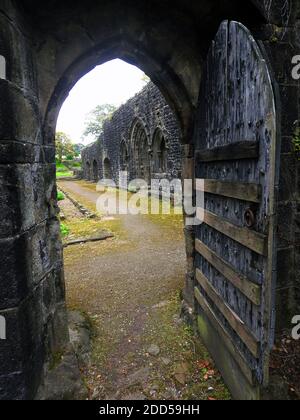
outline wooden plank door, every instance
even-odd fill
[[[247,29],[238,22],[222,22],[209,52],[203,77],[195,134],[197,191],[205,193],[204,210],[198,207],[198,217],[204,222],[196,228],[196,282],[195,294],[200,332],[236,398],[257,398],[259,389],[268,383],[269,355],[273,342],[274,306],[273,298],[274,278],[274,200],[276,176],[276,116],[273,89],[267,65],[257,44]]]

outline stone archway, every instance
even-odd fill
[[[246,24],[265,47],[274,71],[274,81],[278,95],[278,104],[282,101],[288,108],[284,118],[278,117],[282,138],[280,185],[278,196],[279,240],[277,252],[279,263],[275,270],[279,285],[284,286],[284,297],[279,299],[279,326],[288,326],[290,314],[297,313],[299,306],[295,292],[298,286],[295,278],[299,256],[297,237],[297,207],[294,202],[299,190],[296,184],[298,167],[292,153],[293,123],[299,119],[297,100],[299,93],[298,81],[291,79],[289,66],[283,66],[282,51],[290,58],[299,53],[296,38],[296,19],[299,14],[298,4],[280,1],[270,7],[268,2],[228,0],[188,2],[177,0],[135,2],[114,0],[107,2],[101,1],[49,2],[41,7],[36,0],[23,0],[18,3],[8,0],[0,8],[0,53],[6,64],[5,78],[0,79],[1,102],[0,107],[0,170],[1,192],[4,199],[0,204],[2,219],[0,234],[0,249],[2,257],[2,280],[0,294],[0,315],[6,318],[8,340],[1,344],[0,399],[29,399],[34,397],[42,377],[44,364],[68,342],[64,289],[63,264],[56,207],[55,162],[54,136],[57,117],[61,106],[69,91],[79,79],[96,65],[117,57],[136,65],[146,72],[161,90],[176,113],[182,128],[185,147],[184,176],[193,179],[194,157],[192,135],[203,66],[208,48],[222,19],[235,19]],[[193,302],[190,292],[194,285],[194,231],[186,228],[188,261],[187,286],[184,296],[192,312]],[[291,284],[285,285],[286,269],[290,274]],[[291,223],[286,229],[286,216],[288,212]],[[286,3],[290,9],[282,11]],[[280,49],[277,42],[279,30]],[[43,300],[46,295],[51,298]]]

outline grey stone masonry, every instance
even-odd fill
[[[116,111],[110,120],[105,122],[103,132],[98,141],[85,148],[82,153],[84,177],[89,180],[97,181],[103,178],[111,178],[118,184],[120,171],[128,170],[129,179],[142,178],[146,180],[165,178],[170,179],[181,178],[182,172],[182,148],[180,127],[173,112],[156,86],[151,81],[143,90]]]

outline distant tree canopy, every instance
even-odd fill
[[[75,157],[76,153],[74,146],[71,139],[64,133],[62,132],[57,132],[55,142],[56,140],[56,158],[59,163],[61,163],[62,162],[64,158],[71,160]]]
[[[78,144],[74,144],[74,149],[76,156],[80,156],[81,153],[85,146],[83,144],[79,143]]]
[[[112,115],[118,108],[113,105],[106,104],[97,106],[94,110],[89,113],[86,119],[85,126],[85,130],[82,137],[89,137],[87,136],[93,137],[95,141],[99,138],[103,131],[103,127],[105,120],[109,119]]]

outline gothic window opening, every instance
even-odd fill
[[[98,164],[96,160],[94,160],[93,165],[93,179],[94,181],[98,181],[99,177],[98,168]]]
[[[134,148],[134,156],[136,177],[144,180],[149,183],[151,178],[150,173],[150,162],[149,149],[148,138],[145,129],[139,121],[134,127],[132,137]]]
[[[153,148],[153,162],[154,172],[157,173],[166,173],[167,171],[167,147],[165,138],[163,132],[159,129],[157,129],[154,137]]]
[[[108,180],[112,180],[112,169],[110,159],[106,158],[104,161],[104,178]]]
[[[120,163],[121,171],[128,171],[128,163],[129,161],[128,150],[125,142],[123,141],[121,145],[120,152]]]
[[[86,165],[86,177],[89,181],[91,178],[91,166],[90,162],[87,162]]]

